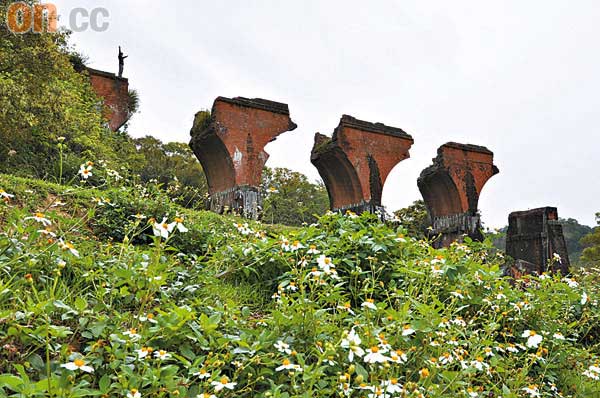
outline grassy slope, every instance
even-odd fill
[[[0,398],[15,393],[25,396],[134,396],[132,389],[139,389],[145,397],[194,396],[203,392],[214,392],[214,384],[226,377],[238,385],[218,392],[217,396],[326,397],[345,393],[359,397],[381,386],[397,379],[408,396],[483,396],[526,397],[533,388],[545,396],[557,396],[553,384],[567,396],[598,396],[599,383],[583,373],[600,358],[598,338],[600,334],[597,275],[579,274],[579,283],[559,278],[521,280],[515,287],[498,276],[501,257],[483,245],[456,245],[446,250],[434,250],[427,244],[402,235],[402,229],[378,224],[368,217],[324,217],[318,226],[294,229],[251,223],[245,228],[239,219],[179,208],[168,203],[163,196],[141,187],[100,190],[67,187],[0,174],[0,187],[16,197],[0,206]],[[175,232],[166,244],[155,237],[132,216],[138,212],[155,218],[182,216],[189,233]],[[361,349],[377,346],[388,358],[383,365],[362,360],[358,352],[352,362],[341,342],[351,328],[361,337]],[[45,212],[56,238],[40,232],[39,222],[24,219],[39,211]],[[95,370],[92,374],[60,367],[80,357]],[[145,347],[166,350],[168,358],[136,359]],[[525,330],[537,330],[544,340],[536,347],[526,347],[528,338],[520,337]],[[393,352],[385,352],[387,344],[406,354],[406,359],[392,364]],[[328,255],[338,272],[327,274],[322,252]],[[279,368],[287,360],[302,367],[302,373]],[[60,239],[73,245],[80,257],[56,244]],[[278,344],[280,339],[291,345],[289,352]],[[360,305],[373,299],[375,310]],[[208,379],[198,376],[201,369],[212,374]],[[448,355],[453,359],[449,364],[438,363]],[[556,333],[565,334],[567,341],[552,337]],[[310,254],[309,245],[314,245],[320,254]],[[289,247],[295,239],[301,246],[296,250]],[[405,334],[405,325],[415,332]]]

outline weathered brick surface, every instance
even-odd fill
[[[528,267],[518,267],[519,274],[530,273],[541,273],[547,271],[561,271],[563,275],[569,272],[570,263],[562,228],[558,221],[557,209],[553,207],[544,207],[525,211],[512,212],[509,216],[509,224],[506,242],[506,253],[517,261],[517,265],[525,261]],[[561,257],[560,262],[552,260],[555,252]]]
[[[433,222],[433,229],[432,234],[441,236],[439,240],[434,243],[438,246],[447,246],[453,241],[458,240],[465,234],[474,239],[481,239],[481,224],[478,212],[478,202],[481,191],[486,182],[494,175],[498,173],[498,169],[493,163],[493,153],[484,147],[450,142],[445,144],[438,149],[437,157],[433,159],[433,165],[423,170],[418,180],[418,186],[423,196]]]
[[[409,150],[414,141],[412,137],[400,129],[379,123],[373,123],[362,121],[347,115],[343,115],[331,138],[317,133],[311,155],[311,161],[318,170],[327,188],[332,210],[375,211],[381,209],[381,197],[384,183],[392,168],[403,160],[409,158]]]
[[[105,117],[111,130],[116,131],[126,123],[129,118],[129,108],[128,79],[119,77],[114,74],[89,68],[87,68],[91,84],[97,95],[102,99],[105,106]]]
[[[290,117],[288,105],[263,99],[249,99],[241,97],[232,98],[218,97],[214,102],[209,120],[204,124],[201,111],[197,114],[191,133],[192,138],[190,145],[202,165],[206,175],[211,197],[209,206],[213,211],[222,212],[229,208],[253,219],[259,217],[260,197],[259,187],[260,187],[262,171],[269,155],[264,151],[265,145],[284,132],[293,130],[297,127]]]

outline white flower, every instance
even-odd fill
[[[230,382],[227,376],[223,376],[219,381],[215,381],[211,382],[211,385],[213,385],[215,389],[215,392],[218,392],[226,388],[232,391],[237,384],[238,383],[232,382]]]
[[[394,240],[397,242],[404,243],[406,242],[405,236],[403,234],[399,234]]]
[[[304,246],[299,242],[301,241],[296,240],[291,244],[290,249],[292,252],[302,248],[304,248]]]
[[[92,172],[93,167],[90,165],[82,164],[80,167],[78,174],[81,175],[82,179],[86,180],[93,175]]]
[[[145,358],[154,350],[150,347],[143,347],[140,349],[136,350],[137,355],[138,353],[138,358],[141,359]]]
[[[526,393],[529,394],[530,397],[539,397],[541,396],[539,392],[538,387],[537,385],[531,385],[529,386],[521,389]]]
[[[436,277],[441,275],[445,273],[444,272],[439,265],[435,264],[437,265],[431,265],[431,273]]]
[[[207,370],[203,368],[199,372],[195,372],[193,375],[198,377],[200,380],[208,378],[211,376],[211,373],[207,371]]]
[[[162,360],[165,360],[171,357],[171,354],[164,350],[160,350],[155,352],[154,353],[155,358]]]
[[[589,302],[589,298],[586,293],[587,292],[583,292],[581,299],[580,304],[583,305],[587,304]]]
[[[84,372],[91,373],[95,370],[90,366],[86,365],[85,361],[84,360],[80,358],[76,358],[71,362],[69,362],[65,364],[61,364],[61,367],[63,367],[69,370],[73,371],[77,370],[81,370]]]
[[[489,366],[488,364],[484,362],[483,357],[477,357],[475,360],[471,361],[471,366],[472,366],[478,370],[481,371],[485,368],[489,368]]]
[[[36,231],[39,233],[43,235],[48,236],[52,238],[56,238],[56,234],[53,232],[48,228],[45,229]]]
[[[389,357],[391,362],[398,363],[405,363],[407,360],[407,355],[401,350],[397,350],[391,352]]]
[[[385,356],[380,352],[380,348],[376,346],[372,346],[368,351],[368,354],[365,355],[363,359],[365,363],[383,363],[388,362],[389,358]]]
[[[358,216],[355,212],[348,210],[347,210],[345,215],[350,218],[352,219],[357,218],[358,218]]]
[[[387,393],[394,394],[399,393],[403,391],[402,385],[397,382],[399,381],[395,378],[391,378],[393,379],[387,380],[382,382],[381,386],[384,388]]]
[[[205,393],[201,393],[196,396],[196,398],[218,398],[213,394]]]
[[[316,247],[315,245],[310,245],[309,247],[309,251],[308,249],[307,254],[319,254],[320,252]]]
[[[599,364],[595,364],[590,366],[589,367],[589,368],[583,372],[583,375],[595,380],[600,380],[600,366]]]
[[[137,329],[135,328],[130,328],[130,329],[126,331],[123,333],[124,335],[129,337],[132,341],[137,341],[141,336],[137,333]]]
[[[287,238],[282,238],[281,242],[281,246],[282,250],[286,251],[290,251],[290,247],[289,240],[285,239]]]
[[[318,265],[325,273],[330,273],[332,268],[336,267],[333,263],[331,258],[324,255],[322,255],[318,257],[317,261]]]
[[[375,304],[374,303],[374,299],[368,298],[370,299],[366,299],[366,301],[361,304],[361,307],[366,308],[373,310],[376,310],[377,308]]]
[[[537,348],[542,341],[544,337],[539,334],[538,334],[533,330],[525,330],[522,335],[523,338],[527,338],[528,339],[526,345],[530,348]]]
[[[169,224],[168,228],[172,231],[175,227],[176,227],[179,232],[183,233],[188,232],[188,230],[183,224],[184,219],[181,217],[176,217],[173,223]]]
[[[249,228],[248,223],[241,224],[237,223],[234,223],[234,225],[237,229],[242,235],[248,235],[254,232],[251,230],[253,229]]]
[[[141,322],[149,322],[155,324],[158,322],[154,319],[154,314],[150,313],[149,314],[140,316],[138,317],[136,316],[137,319]]]
[[[0,189],[0,197],[7,200],[13,198],[14,198],[14,196],[13,194],[9,194],[2,189]]]
[[[59,248],[60,248],[65,251],[67,251],[68,250],[73,256],[78,257],[80,256],[78,250],[75,249],[74,245],[70,242],[64,242],[61,238],[58,243]]]
[[[290,345],[280,340],[278,342],[274,344],[274,346],[280,353],[291,354],[291,352]]]
[[[354,355],[361,357],[363,356],[365,352],[360,346],[362,341],[360,337],[356,333],[354,329],[349,332],[344,332],[345,336],[340,343],[341,347],[349,349],[348,360],[352,363],[354,359]]]
[[[32,219],[43,224],[45,226],[49,226],[53,223],[48,219],[47,219],[43,213],[39,212],[38,212],[33,216],[24,218],[26,219],[24,220],[28,220]]]
[[[351,307],[351,303],[349,302],[347,302],[342,305],[338,305],[337,308],[338,309],[346,311],[352,315],[355,315],[355,313],[352,309]]]
[[[173,223],[172,225],[167,223],[167,218],[163,218],[162,223],[154,222],[153,227],[153,232],[155,236],[159,236],[165,239],[168,239],[169,235],[172,231],[174,227]]]
[[[565,340],[565,338],[563,334],[559,332],[557,332],[553,334],[553,338],[557,340]]]
[[[412,326],[408,325],[405,325],[403,328],[402,332],[402,336],[408,336],[415,333],[415,330],[410,327]]]
[[[286,370],[301,371],[303,370],[299,365],[291,363],[292,362],[288,359],[284,359],[281,366],[278,367],[274,370],[279,371]]]
[[[379,387],[375,387],[375,388],[372,393],[368,394],[368,398],[391,398],[391,395],[386,393]]]
[[[127,398],[141,398],[141,394],[137,389],[133,388],[127,394]]]
[[[453,362],[454,360],[454,358],[450,353],[446,352],[443,354],[438,359],[438,361],[443,365],[449,364]]]
[[[270,187],[265,191],[270,194],[274,194],[280,192],[274,187]]]
[[[569,287],[574,288],[578,287],[579,286],[578,282],[574,279],[570,278],[563,278],[563,281],[567,283]]]
[[[560,255],[557,253],[553,253],[553,260],[559,262],[557,263],[562,263],[562,259]]]

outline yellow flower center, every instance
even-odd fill
[[[282,362],[283,365],[286,366],[290,365],[291,363],[288,359],[284,359]]]
[[[131,328],[129,331],[130,334],[137,334],[137,329],[135,328]]]
[[[370,298],[366,300],[368,303],[374,303],[374,299]]]
[[[228,377],[225,376],[221,378],[220,381],[221,384],[227,384],[229,381]]]
[[[75,366],[80,367],[84,366],[85,362],[81,359],[75,359],[74,362]]]
[[[536,334],[536,332],[532,330],[529,332],[530,337],[531,336],[535,336]]]
[[[44,213],[41,213],[39,212],[34,215],[38,218],[43,218],[45,217]]]
[[[178,218],[180,217],[176,218],[175,217],[175,221],[178,223],[183,223],[184,219],[183,221],[183,218]]]
[[[377,353],[379,350],[380,349],[376,346],[372,346],[374,347],[371,347],[371,352],[373,353]]]
[[[132,390],[131,388],[131,393],[135,395],[138,391],[137,389],[133,388]]]

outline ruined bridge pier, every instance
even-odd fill
[[[288,105],[258,98],[252,99],[240,97],[230,98],[218,97],[214,102],[210,115],[202,111],[197,113],[191,131],[191,138],[190,146],[203,167],[207,179],[209,194],[207,207],[214,212],[221,213],[231,211],[252,219],[259,219],[262,202],[260,188],[262,172],[269,155],[264,151],[264,147],[282,133],[293,130],[297,127],[290,117]]]
[[[311,154],[311,162],[316,167],[326,186],[330,201],[331,210],[344,212],[349,210],[358,213],[366,211],[384,214],[381,200],[384,183],[391,170],[401,161],[409,158],[409,150],[414,141],[410,135],[398,128],[387,126],[381,123],[372,123],[360,120],[348,115],[343,115],[331,138],[316,132],[314,144]]]
[[[440,236],[433,244],[437,247],[447,246],[454,241],[460,241],[465,234],[475,240],[481,240],[483,237],[480,230],[481,226],[480,216],[478,212],[478,200],[484,185],[490,178],[499,172],[498,168],[493,164],[493,153],[484,147],[474,145],[449,142],[438,148],[437,157],[433,159],[433,165],[423,170],[418,179],[417,184],[425,202],[433,224],[432,236]]]
[[[561,224],[559,222],[557,208],[553,207],[545,207],[524,211],[512,212],[509,216],[509,224],[506,242],[506,253],[516,261],[511,270],[506,270],[508,274],[515,276],[526,274],[539,274],[549,271],[559,271],[564,275],[569,273],[570,262]],[[558,257],[554,258],[556,253]]]

